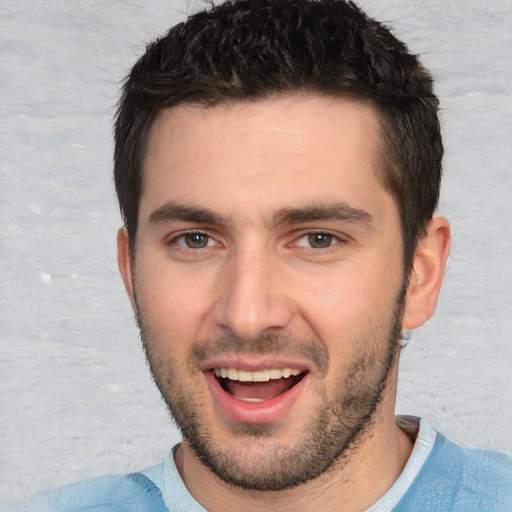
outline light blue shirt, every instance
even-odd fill
[[[463,447],[438,433],[424,420],[409,418],[408,421],[419,421],[419,429],[411,456],[396,482],[379,501],[369,508],[368,512],[512,512],[512,453],[490,451],[477,448]],[[192,496],[181,479],[176,467],[172,451],[162,463],[135,474],[98,478],[41,494],[32,501],[28,510],[34,512],[125,512],[129,511],[146,512],[207,512]]]

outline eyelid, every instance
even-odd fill
[[[177,245],[180,249],[187,250],[192,250],[196,251],[200,249],[205,249],[214,246],[218,246],[222,245],[208,230],[200,229],[188,229],[173,233],[167,237],[166,242],[169,245]],[[209,243],[205,247],[201,248],[192,248],[178,242],[180,239],[184,239],[187,236],[193,235],[195,234],[199,234],[209,238]],[[215,243],[210,245],[210,241]]]
[[[311,249],[317,251],[321,250],[325,251],[333,247],[342,242],[347,241],[348,237],[342,235],[338,233],[333,232],[327,229],[309,229],[309,230],[300,231],[300,235],[295,237],[292,244],[298,247],[302,247]],[[335,242],[328,246],[324,248],[315,248],[305,244],[304,245],[298,244],[298,241],[306,238],[315,234],[320,234],[329,236],[336,240]]]

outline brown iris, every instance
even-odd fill
[[[313,233],[308,236],[308,241],[311,247],[316,248],[326,248],[332,245],[333,235],[326,233]]]

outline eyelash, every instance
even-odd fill
[[[341,237],[331,232],[323,230],[314,230],[312,231],[304,232],[299,237],[295,239],[294,245],[308,249],[316,250],[320,251],[321,250],[326,251],[332,248],[336,245],[343,242],[345,240]],[[329,245],[322,247],[311,247],[311,237],[316,236],[321,236],[325,237],[329,239]],[[303,239],[308,239],[307,245],[299,245],[298,242]]]
[[[188,249],[192,250],[196,250],[205,248],[210,247],[210,242],[216,242],[214,238],[209,234],[203,231],[197,230],[190,231],[186,231],[174,236],[169,240],[168,245],[176,245],[180,247],[180,249],[186,250]],[[195,235],[205,237],[207,241],[206,245],[202,247],[188,247],[185,242],[181,245],[180,240],[184,240],[188,237],[192,237]]]

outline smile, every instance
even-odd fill
[[[234,381],[249,382],[267,382],[270,380],[275,380],[283,378],[287,379],[291,376],[296,376],[300,374],[302,370],[289,368],[281,368],[265,369],[254,371],[247,371],[240,369],[229,367],[231,368],[220,367],[222,368],[215,368],[214,371],[216,377],[226,378]]]
[[[218,367],[213,370],[216,380],[225,394],[239,402],[264,405],[262,404],[273,402],[288,392],[302,380],[306,373],[297,368],[271,368],[252,371],[245,370],[233,367]]]

